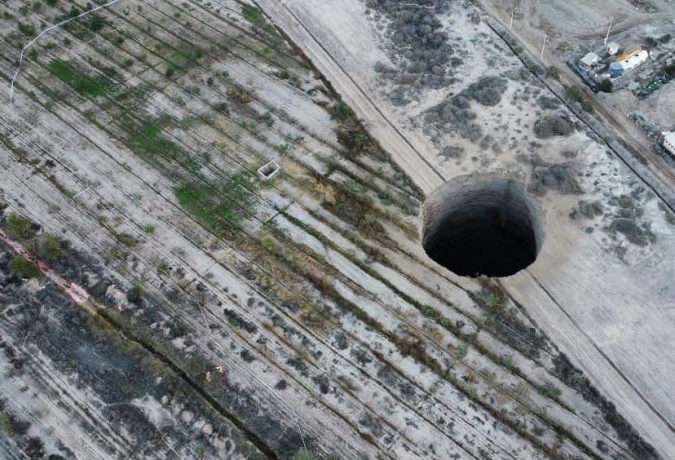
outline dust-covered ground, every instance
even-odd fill
[[[287,3],[317,28],[313,30],[336,55],[324,62],[297,35],[297,23],[272,25],[258,7],[230,0],[217,2],[123,1],[47,34],[31,48],[18,76],[14,102],[0,105],[0,167],[1,171],[0,316],[1,357],[0,452],[7,458],[503,458],[668,457],[672,432],[658,436],[660,419],[650,420],[634,385],[669,418],[669,395],[659,381],[671,375],[668,339],[661,333],[672,323],[660,301],[673,296],[663,281],[669,275],[649,268],[658,252],[665,256],[673,234],[657,198],[611,156],[563,104],[554,100],[490,32],[475,11],[453,3],[433,16],[456,38],[448,43],[462,62],[447,61],[440,71],[413,62],[404,81],[395,81],[405,63],[399,52],[408,45],[385,31],[392,14],[354,0],[327,7],[326,2]],[[427,191],[453,176],[475,171],[504,173],[527,189],[545,207],[546,241],[538,262],[524,274],[505,280],[459,278],[431,261],[420,246],[417,221]],[[22,46],[40,29],[86,10],[87,2],[24,4],[14,0],[1,4],[0,76],[7,90]],[[357,98],[338,77],[345,71],[369,91]],[[262,181],[256,171],[272,160],[282,169],[271,181]],[[633,289],[635,277],[649,278],[652,291]],[[284,5],[271,2],[259,5],[271,13]],[[592,322],[603,332],[583,338]],[[335,57],[349,56],[335,72]],[[627,375],[620,382],[612,363]],[[533,278],[546,288],[532,289]]]
[[[554,334],[577,361],[595,374],[595,381],[622,403],[621,407],[664,452],[673,452],[671,397],[668,384],[675,371],[668,363],[674,347],[668,330],[672,327],[672,276],[673,220],[669,205],[596,133],[595,124],[588,124],[582,97],[573,90],[561,95],[550,90],[539,77],[545,72],[533,62],[513,54],[511,44],[502,40],[481,10],[466,2],[429,2],[423,5],[406,2],[350,1],[336,6],[310,0],[287,1],[284,8],[263,1],[264,8],[277,23],[295,32],[291,35],[322,71],[335,75],[333,82],[382,144],[397,136],[412,147],[403,161],[417,154],[428,166],[407,170],[420,185],[431,179],[437,186],[457,175],[496,172],[520,182],[545,210],[545,241],[537,262],[526,271],[504,281],[506,287],[550,334]],[[378,121],[384,116],[389,126]]]

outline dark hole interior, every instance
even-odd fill
[[[261,171],[262,174],[267,177],[269,176],[276,171],[276,167],[274,165],[270,164],[268,165],[266,165]]]
[[[529,197],[512,182],[502,179],[489,179],[458,187],[456,191],[450,189],[437,198],[425,220],[424,249],[433,260],[460,276],[479,276],[502,277],[511,275],[525,268],[535,261],[539,248],[539,224]]]

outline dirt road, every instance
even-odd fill
[[[286,3],[272,0],[258,0],[257,3],[261,8],[305,53],[312,62],[332,84],[341,96],[354,110],[359,118],[364,120],[373,136],[406,172],[425,194],[429,194],[447,179],[430,163],[387,117],[378,107],[363,88],[351,77],[312,34],[312,33],[292,11],[286,7]]]

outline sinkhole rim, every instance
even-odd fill
[[[426,255],[458,276],[475,278],[480,276],[505,277],[513,275],[533,264],[537,259],[544,241],[543,212],[537,201],[515,180],[494,174],[474,174],[454,178],[442,185],[428,196],[422,208],[421,229],[421,242]]]

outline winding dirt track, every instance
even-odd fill
[[[568,356],[573,363],[584,371],[596,387],[613,401],[618,409],[657,450],[665,458],[675,458],[675,432],[670,424],[631,383],[607,356],[598,344],[576,324],[575,320],[562,306],[554,293],[556,286],[552,286],[547,275],[555,278],[555,266],[542,268],[535,270],[527,270],[505,280],[504,285],[515,300],[524,306],[538,324],[550,326],[545,328],[553,340]],[[336,90],[364,121],[373,136],[427,195],[448,179],[429,163],[415,146],[413,140],[407,139],[395,125],[359,85],[341,66],[288,6],[290,0],[256,0],[257,4],[280,29],[284,31],[331,83]],[[597,302],[612,300],[607,298]]]

